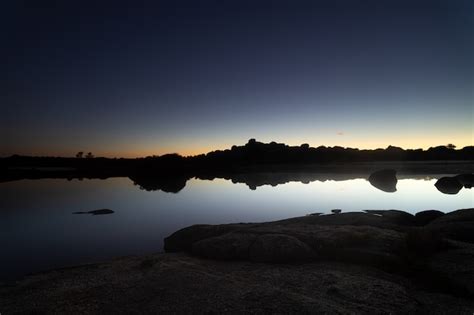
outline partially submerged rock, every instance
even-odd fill
[[[441,192],[447,194],[456,194],[464,187],[456,177],[442,177],[435,183],[435,187]]]
[[[473,185],[474,187],[474,174],[470,173],[465,173],[467,174],[460,174],[454,177],[465,187],[463,188],[472,188]]]
[[[374,172],[370,175],[368,179],[371,185],[383,191],[388,192],[395,192],[396,190],[397,179],[396,176],[396,170],[392,169],[385,169]]]
[[[73,212],[73,214],[84,214],[99,215],[103,215],[110,214],[114,213],[114,211],[109,209],[97,209],[99,210],[95,210],[83,212]]]

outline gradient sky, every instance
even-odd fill
[[[2,30],[0,116],[0,155],[20,154],[73,156],[77,151],[92,151],[95,155],[132,157],[171,152],[194,154],[245,143],[251,137],[265,142],[274,141],[296,145],[301,144],[374,148],[395,145],[407,148],[421,148],[450,143],[461,147],[473,144],[474,34],[474,1],[465,0],[321,1],[224,1],[23,1],[17,0],[0,3]]]

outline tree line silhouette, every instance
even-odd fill
[[[291,146],[277,142],[265,143],[259,142],[251,138],[245,145],[239,146],[234,145],[230,149],[213,151],[206,154],[185,157],[175,153],[134,159],[94,157],[91,152],[85,155],[81,151],[74,158],[56,157],[39,157],[14,155],[10,157],[0,159],[0,166],[4,171],[14,169],[18,171],[39,169],[43,172],[47,172],[49,168],[71,168],[71,172],[91,173],[116,174],[168,172],[197,173],[208,170],[229,170],[247,168],[268,167],[272,166],[276,168],[294,165],[302,166],[314,164],[368,162],[389,161],[451,161],[474,160],[474,146],[469,146],[456,150],[454,145],[450,144],[441,146],[432,147],[427,150],[419,149],[404,149],[390,145],[386,149],[362,150],[337,146],[332,147],[320,146],[315,148],[305,144],[298,146]]]

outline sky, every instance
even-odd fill
[[[27,1],[20,0],[1,2],[0,95],[0,157],[13,154],[74,156],[77,151],[93,152],[96,156],[133,157],[176,152],[187,156],[243,144],[251,137],[263,142],[277,141],[293,145],[302,144],[367,148],[382,148],[392,145],[408,148],[422,148],[453,143],[458,147],[473,145],[474,63],[474,1],[464,0],[310,1],[246,0],[184,1]]]

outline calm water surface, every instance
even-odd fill
[[[0,184],[0,237],[1,258],[0,279],[14,278],[27,273],[78,264],[99,261],[117,256],[141,254],[162,251],[164,237],[181,228],[198,223],[208,224],[268,221],[303,215],[314,212],[328,212],[336,207],[346,211],[369,209],[401,209],[412,213],[428,209],[438,209],[446,212],[457,209],[473,207],[473,189],[463,189],[456,195],[441,194],[433,185],[441,175],[414,178],[399,179],[396,193],[387,193],[377,189],[364,179],[314,181],[309,183],[293,182],[276,186],[260,186],[254,191],[244,184],[235,184],[222,178],[211,181],[191,179],[179,193],[142,190],[127,178],[115,178],[104,180],[72,180],[56,179],[24,180]],[[71,212],[88,211],[101,208],[113,209],[115,213],[107,215],[76,215]]]

